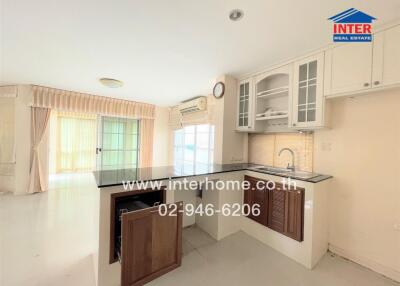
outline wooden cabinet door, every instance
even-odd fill
[[[377,33],[374,37],[374,44],[373,63],[372,86],[375,87],[385,86],[389,85],[400,84],[400,25],[399,25]]]
[[[336,46],[326,51],[325,56],[324,95],[329,96],[356,91],[366,90],[371,88],[372,56],[372,43],[348,43]]]
[[[260,213],[258,216],[254,215],[251,215],[252,219],[256,221],[261,224],[265,225],[266,227],[267,223],[268,199],[268,194],[265,188],[259,189],[261,188],[255,188],[252,192],[252,205],[257,204],[260,206]]]
[[[167,205],[168,208],[167,215],[162,216],[159,211],[159,207],[154,207],[128,213],[122,214],[122,238],[121,261],[121,286],[131,286],[142,285],[180,266],[181,262],[182,234],[182,212],[183,202],[178,203]]]
[[[252,194],[251,189],[245,189],[244,191],[243,200],[243,204],[250,206],[251,206],[252,202]],[[249,181],[251,187],[251,181],[250,181],[248,176],[245,176],[245,180]]]
[[[298,241],[303,241],[304,209],[304,189],[296,189],[298,190],[284,191],[285,195],[285,208],[284,233],[285,235],[294,239]]]
[[[285,193],[281,189],[281,185],[276,183],[276,188],[269,191],[269,207],[268,222],[267,226],[272,229],[278,232],[283,233],[285,229]]]
[[[268,227],[293,239],[299,241],[303,241],[304,217],[304,189],[298,188],[295,190],[291,190],[283,189],[282,185],[276,182],[276,188],[269,191],[269,202]]]
[[[268,193],[265,188],[265,184],[262,184],[262,188],[257,185],[258,179],[249,176],[245,176],[245,180],[247,180],[250,184],[250,190],[245,190],[244,203],[249,205],[251,209],[254,204],[258,204],[260,207],[260,213],[257,217],[251,213],[248,217],[252,219],[257,222],[266,226],[267,225],[268,205]]]

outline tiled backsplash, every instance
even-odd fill
[[[276,134],[249,134],[249,162],[253,163],[273,166],[278,167],[286,167],[289,162],[291,165],[291,157],[290,153],[285,151],[279,157],[278,154],[282,148],[289,148],[293,150],[295,154],[295,165],[297,169],[307,171],[313,171],[313,133],[278,133]]]

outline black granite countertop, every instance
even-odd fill
[[[294,176],[280,174],[254,169],[259,165],[247,163],[241,164],[212,164],[204,167],[189,170],[182,167],[167,166],[163,167],[138,168],[130,169],[105,170],[95,171],[94,174],[97,185],[100,188],[122,185],[124,180],[125,182],[129,181],[131,182],[140,181],[153,181],[173,179],[204,175],[247,170],[267,174],[299,180],[313,183],[317,183],[332,177],[328,175],[314,174],[315,176],[309,179],[298,178]]]

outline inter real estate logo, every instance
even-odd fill
[[[372,22],[375,18],[358,10],[351,8],[328,19],[334,21],[333,32],[333,42],[372,42]]]

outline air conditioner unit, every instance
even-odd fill
[[[187,101],[179,105],[178,108],[181,114],[186,114],[195,112],[200,111],[206,110],[207,106],[207,101],[206,97],[199,97],[192,100],[188,101]]]

